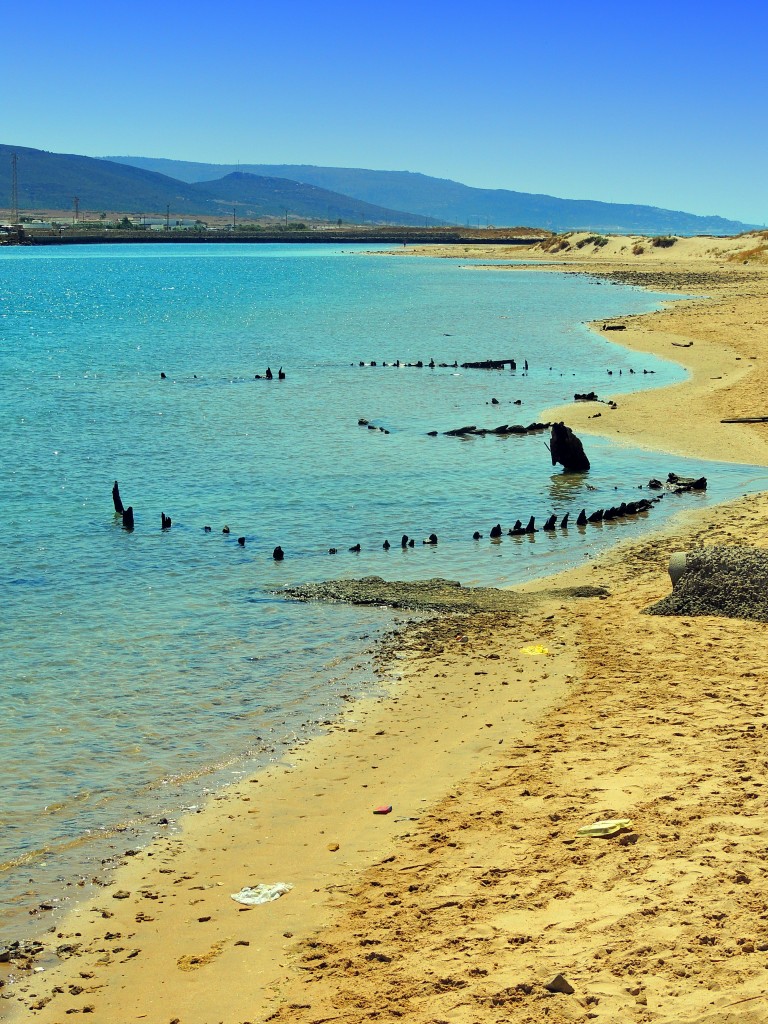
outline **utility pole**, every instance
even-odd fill
[[[12,226],[18,225],[19,221],[18,188],[17,163],[17,155],[14,151],[11,156],[12,174],[11,207],[11,222]]]
[[[233,206],[233,230],[235,230],[236,226],[236,207]]]
[[[166,218],[166,230],[170,230],[170,207],[168,203],[167,205]]]
[[[73,225],[77,223],[79,212],[79,197],[75,196],[73,199],[74,216],[73,217]]]

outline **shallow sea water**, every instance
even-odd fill
[[[556,571],[660,524],[674,512],[767,487],[762,470],[688,460],[585,438],[593,469],[586,478],[553,471],[543,435],[465,438],[426,435],[468,424],[528,423],[577,392],[612,394],[681,380],[678,365],[632,354],[585,328],[590,319],[657,309],[664,297],[568,274],[470,272],[451,261],[397,257],[325,246],[147,246],[0,250],[0,381],[2,543],[0,656],[4,694],[0,770],[0,926],[16,935],[39,900],[65,897],[73,877],[92,875],[106,851],[123,849],[162,815],[173,816],[211,787],[275,757],[338,709],[343,698],[377,687],[367,650],[398,616],[383,611],[287,602],[274,592],[287,584],[338,576],[376,575],[407,579],[443,576],[469,584],[509,584]],[[708,493],[663,500],[651,517],[552,535],[474,542],[471,534],[522,519],[589,510],[639,496],[638,486],[672,471],[710,478]],[[518,359],[517,373],[383,367],[383,361],[464,361],[489,357]],[[136,529],[128,534],[113,514],[110,491],[115,478],[136,515]],[[268,367],[288,373],[285,382],[253,379]],[[414,550],[399,549],[402,532],[418,538]],[[172,530],[160,532],[161,511],[173,517]],[[433,531],[441,538],[437,548],[419,542]],[[277,543],[287,552],[282,564],[270,557]],[[361,416],[389,434],[358,426]]]

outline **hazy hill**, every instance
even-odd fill
[[[172,215],[230,215],[234,205],[240,219],[269,215],[281,217],[287,208],[292,217],[424,226],[428,223],[510,226],[525,225],[561,231],[582,229],[618,233],[667,234],[734,234],[756,227],[718,217],[704,217],[652,207],[569,199],[504,190],[477,189],[452,181],[415,173],[294,165],[217,165],[137,157],[94,158],[0,145],[0,206],[11,205],[11,152],[17,152],[20,210],[72,209],[74,196],[78,197],[81,211],[115,211],[136,214],[164,213],[169,206]]]
[[[429,218],[382,207],[313,185],[301,183],[281,177],[263,176],[240,171],[235,171],[219,179],[198,183],[191,186],[221,206],[221,213],[231,213],[233,205],[237,207],[239,217],[283,216],[287,210],[292,215],[334,221],[340,219],[347,223],[392,223],[419,226],[436,223]]]
[[[150,170],[77,155],[51,153],[35,149],[0,145],[0,206],[11,205],[11,155],[17,153],[18,194],[20,210],[73,209],[73,197],[79,197],[80,210],[134,213],[164,212],[169,204],[174,213],[193,214],[213,213],[216,209],[209,197],[201,195],[192,185]]]
[[[374,205],[309,184],[278,178],[239,173],[229,174],[219,180],[193,184],[147,168],[138,168],[128,164],[70,154],[58,154],[29,148],[0,145],[0,207],[11,205],[12,153],[17,153],[18,198],[20,211],[73,209],[74,196],[78,198],[80,210],[92,213],[114,211],[131,214],[164,214],[169,206],[171,213],[198,216],[231,215],[234,205],[239,219],[267,216],[282,217],[287,209],[292,217],[330,219],[358,223],[369,222],[425,226],[422,216]]]
[[[349,168],[264,164],[220,165],[153,158],[120,156],[110,159],[146,169],[162,171],[188,183],[221,176],[233,171],[287,178],[335,191],[375,205],[397,209],[455,224],[510,226],[524,224],[559,231],[580,229],[605,232],[655,234],[735,234],[757,226],[713,216],[702,216],[643,205],[605,203],[591,200],[572,200],[515,191],[472,188],[457,182],[406,171],[383,171]]]

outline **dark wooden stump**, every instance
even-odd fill
[[[552,424],[551,429],[550,452],[553,465],[561,464],[566,472],[584,472],[590,470],[590,463],[584,451],[582,443],[578,437],[573,433],[571,429],[561,422]]]

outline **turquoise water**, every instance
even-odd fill
[[[586,439],[593,469],[587,478],[553,473],[543,435],[459,439],[426,434],[465,425],[527,424],[577,392],[618,393],[682,379],[677,365],[632,354],[587,330],[586,320],[656,309],[664,297],[571,275],[466,271],[449,261],[389,256],[320,246],[151,246],[0,250],[0,393],[2,546],[0,655],[4,690],[0,859],[0,922],[13,931],[41,898],[62,898],[75,875],[90,877],[106,851],[124,849],[131,838],[247,765],[267,761],[332,714],[345,697],[375,685],[366,650],[394,618],[386,612],[285,602],[274,591],[291,582],[370,574],[411,579],[442,575],[467,583],[508,584],[555,571],[663,522],[673,512],[767,486],[759,469],[702,463]],[[648,520],[488,543],[471,539],[496,523],[593,509],[639,496],[638,486],[669,471],[710,477],[708,494],[665,499]],[[384,360],[460,362],[490,357],[529,359],[529,373],[383,367]],[[131,534],[113,516],[110,488],[116,478],[137,519]],[[402,532],[421,539],[435,531],[439,546],[400,550]],[[286,370],[286,381],[255,380],[269,366]],[[172,530],[160,532],[161,511],[173,517]],[[270,557],[277,543],[287,552],[282,564]],[[361,416],[390,433],[358,427]]]

